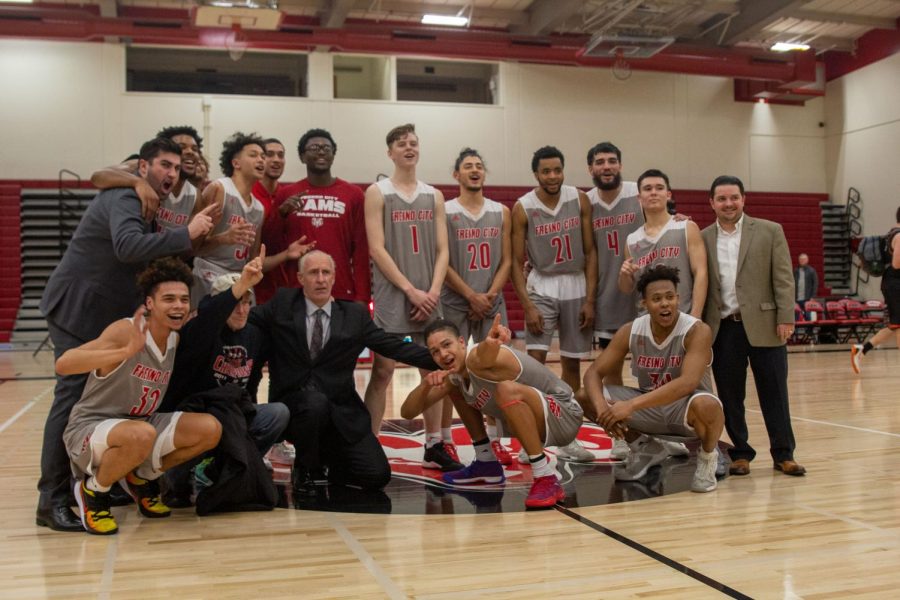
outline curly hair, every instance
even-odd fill
[[[202,142],[203,140],[199,135],[196,129],[190,126],[185,125],[183,126],[172,126],[163,128],[157,133],[156,137],[172,139],[175,135],[187,135],[193,138],[197,142],[198,149],[202,149]]]
[[[663,264],[659,264],[646,270],[639,279],[636,285],[637,292],[643,297],[647,287],[652,283],[658,281],[668,281],[672,282],[676,289],[680,281],[679,273],[679,269]]]
[[[248,145],[258,145],[260,149],[264,154],[264,146],[263,139],[255,133],[245,134],[241,132],[237,132],[224,142],[223,146],[223,150],[220,156],[219,165],[222,171],[227,177],[231,177],[234,172],[234,168],[231,161]]]
[[[144,297],[153,296],[160,284],[167,282],[182,282],[190,289],[193,283],[193,274],[190,268],[181,259],[174,257],[164,257],[152,261],[147,268],[140,272],[137,277],[137,285]]]
[[[557,148],[553,146],[544,146],[535,151],[533,155],[531,164],[532,172],[536,173],[538,171],[538,167],[541,160],[546,159],[558,158],[562,166],[565,167],[565,161],[563,153]]]

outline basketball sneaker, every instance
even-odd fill
[[[447,483],[457,485],[488,484],[497,484],[505,482],[505,477],[502,465],[496,461],[486,462],[475,460],[467,466],[462,469],[444,474],[441,479]]]
[[[705,460],[702,456],[702,452],[698,452],[697,465],[691,484],[691,491],[700,493],[709,492],[715,490],[717,486],[716,472],[718,461],[718,451],[715,447],[710,455]]]
[[[132,471],[119,481],[124,490],[130,494],[138,505],[139,511],[142,515],[148,518],[164,518],[171,516],[171,509],[163,503],[160,494],[158,480],[146,480],[139,477]]]
[[[631,448],[627,442],[623,439],[617,438],[613,438],[613,444],[610,453],[610,458],[621,460],[625,460],[631,453]]]
[[[690,452],[684,444],[668,440],[661,439],[658,440],[668,453],[669,456],[680,457],[685,457],[690,455]]]
[[[589,451],[576,439],[564,446],[558,447],[557,455],[575,462],[591,462],[595,460],[594,454]]]
[[[444,447],[446,452],[452,459],[458,463],[462,464],[459,458],[458,452],[456,447],[454,443],[448,442],[444,442]]]
[[[502,444],[500,440],[493,440],[490,445],[495,456],[501,465],[508,466],[512,464],[512,457],[506,447]]]
[[[622,465],[617,465],[614,470],[615,479],[621,481],[631,481],[638,480],[645,476],[652,467],[665,461],[669,456],[668,450],[656,438],[650,438],[646,441],[632,446],[632,452]]]
[[[74,494],[83,526],[88,533],[96,535],[109,535],[117,533],[118,529],[117,524],[111,512],[110,493],[96,492],[85,487],[83,480],[76,480],[74,487]]]
[[[851,366],[855,374],[860,374],[861,370],[861,360],[863,356],[863,345],[859,344],[853,344],[851,347]]]
[[[421,465],[423,468],[438,469],[445,472],[456,471],[463,469],[464,465],[454,459],[449,455],[443,442],[438,442],[430,448],[426,448]]]
[[[535,479],[527,497],[525,502],[526,508],[549,508],[565,498],[565,493],[554,475],[549,476],[539,477]]]

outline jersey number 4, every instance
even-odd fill
[[[556,236],[550,239],[550,243],[556,250],[555,264],[559,264],[564,262],[573,261],[573,256],[569,234],[565,234],[561,236]]]
[[[469,258],[468,270],[472,271],[489,269],[491,265],[491,251],[490,244],[486,242],[480,243],[469,243],[467,246],[467,251]]]
[[[132,406],[129,412],[130,416],[138,417],[149,416],[155,411],[160,398],[160,390],[156,388],[151,389],[149,386],[142,386],[142,393],[139,404]],[[148,400],[150,404],[148,408]]]
[[[618,256],[620,255],[619,242],[619,238],[618,231],[606,232],[607,242],[608,248],[613,251],[614,255]]]

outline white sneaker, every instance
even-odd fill
[[[684,444],[667,440],[661,439],[659,441],[666,450],[669,456],[673,456],[680,457],[689,456],[690,452]]]
[[[617,465],[614,469],[614,476],[616,480],[625,481],[633,481],[638,480],[645,476],[650,468],[663,462],[669,457],[668,451],[657,439],[651,438],[640,446],[633,443],[631,447],[632,451],[623,465]]]
[[[296,455],[296,448],[289,442],[286,441],[273,445],[266,457],[275,462],[285,464],[291,464],[295,461]]]
[[[613,445],[610,454],[610,458],[621,460],[625,460],[632,452],[631,448],[627,442],[623,439],[613,438]]]
[[[851,366],[855,374],[860,374],[861,370],[861,360],[863,356],[863,345],[859,344],[853,344],[851,347]]]
[[[701,493],[709,492],[715,490],[717,486],[716,471],[718,460],[718,449],[714,449],[706,458],[702,457],[704,453],[701,449],[698,453],[696,470],[691,483],[691,491]]]
[[[561,447],[557,447],[557,455],[576,462],[593,462],[596,458],[594,454],[586,449],[576,438],[575,440],[566,445]]]

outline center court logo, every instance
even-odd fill
[[[514,457],[512,465],[504,467],[506,483],[495,485],[461,486],[446,483],[441,478],[442,472],[435,469],[428,469],[421,466],[425,437],[423,429],[412,432],[381,432],[378,438],[387,456],[393,477],[454,490],[469,491],[476,489],[485,491],[518,488],[528,491],[533,482],[530,464],[520,464],[516,458],[521,447],[513,437],[509,446]],[[601,427],[585,422],[579,430],[578,439],[586,449],[595,456],[595,461],[587,463],[576,463],[556,455],[554,447],[545,450],[551,465],[559,475],[561,484],[566,484],[574,479],[578,470],[600,464],[615,464],[619,462],[609,456],[613,441]],[[475,459],[471,439],[464,426],[459,424],[452,427],[453,440],[457,447],[461,462],[466,465]]]

